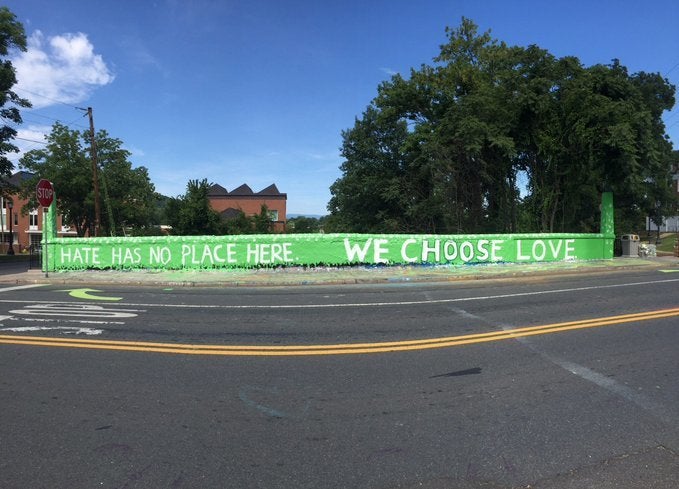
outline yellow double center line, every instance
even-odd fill
[[[450,347],[496,341],[582,329],[613,325],[679,316],[679,308],[638,313],[512,329],[476,334],[426,339],[389,342],[316,345],[265,346],[253,345],[211,345],[144,342],[21,336],[0,335],[0,344],[28,345],[56,347],[148,352],[195,355],[248,356],[300,356],[378,353],[421,350]]]

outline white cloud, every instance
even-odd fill
[[[56,101],[68,103],[78,103],[87,99],[94,88],[112,83],[114,77],[101,56],[94,53],[94,47],[84,33],[67,33],[47,38],[39,31],[35,31],[28,40],[27,51],[18,53],[12,61],[17,73],[17,91],[24,90],[35,109],[53,105]]]

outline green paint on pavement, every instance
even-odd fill
[[[121,297],[112,297],[93,295],[93,293],[98,293],[103,291],[99,290],[86,288],[81,289],[74,289],[64,290],[65,292],[69,292],[69,295],[75,298],[82,299],[90,300],[107,301],[118,301],[122,299]]]

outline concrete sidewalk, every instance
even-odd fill
[[[531,277],[608,272],[638,269],[662,269],[679,271],[679,258],[670,256],[648,258],[620,258],[598,261],[520,264],[490,264],[455,266],[367,266],[345,267],[297,267],[243,270],[172,270],[168,271],[148,270],[97,270],[50,272],[49,276],[38,270],[0,275],[0,284],[20,285],[25,284],[124,285],[182,287],[235,287],[368,284],[433,282],[443,282],[488,279],[509,279],[515,277]]]

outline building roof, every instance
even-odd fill
[[[232,196],[241,195],[239,196],[246,195],[253,195],[253,192],[251,188],[246,184],[242,184],[242,185],[235,189],[230,192],[229,195],[234,195]]]
[[[4,188],[9,187],[16,189],[20,188],[23,182],[32,178],[36,175],[30,172],[24,171],[18,171],[12,175],[8,178],[0,177],[0,187]]]
[[[256,193],[255,194],[249,185],[243,184],[240,186],[229,192],[226,188],[218,184],[213,184],[208,191],[208,197],[218,198],[219,197],[239,197],[248,196],[271,197],[287,197],[286,193],[281,193],[275,184],[272,184]]]
[[[231,208],[227,208],[227,209],[223,211],[220,213],[222,217],[223,218],[228,220],[238,218],[242,212],[242,211],[237,209]]]
[[[209,197],[214,196],[223,196],[228,195],[228,191],[225,188],[218,184],[213,184],[208,190],[208,195]]]
[[[273,184],[258,192],[257,191],[257,195],[270,196],[274,195],[276,196],[281,195],[275,184]]]

